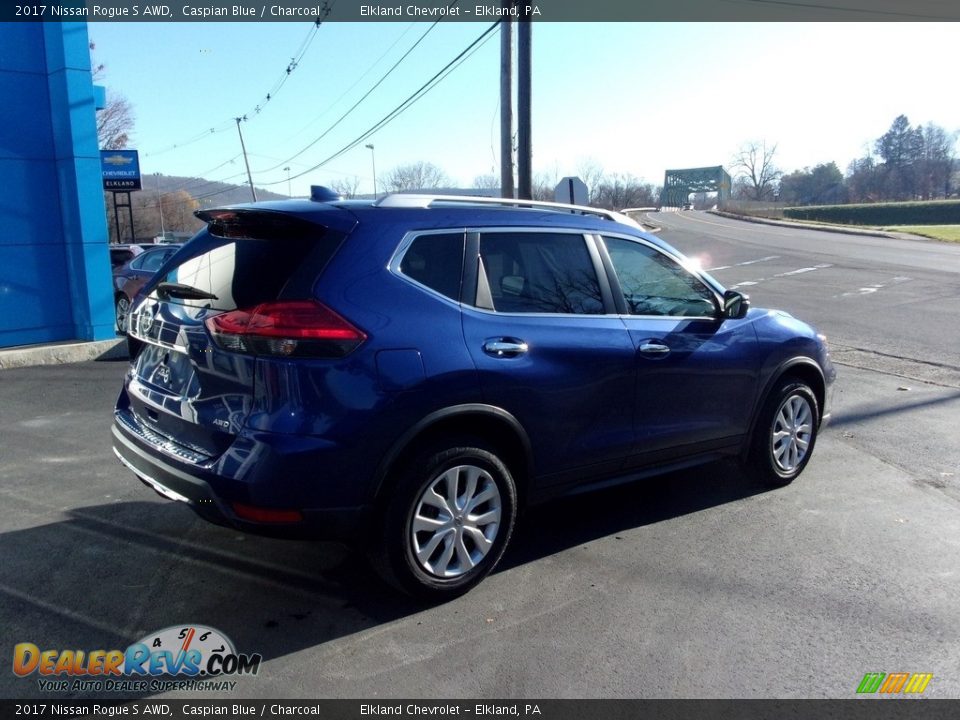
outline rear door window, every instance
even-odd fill
[[[493,309],[499,312],[516,313],[604,314],[604,305],[596,272],[583,235],[571,233],[525,232],[487,232],[480,235],[480,253],[482,265],[479,281],[478,296],[489,296]]]
[[[464,241],[464,232],[421,235],[414,239],[404,254],[399,268],[401,273],[413,280],[455,301],[460,299]]]

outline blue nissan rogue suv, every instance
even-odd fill
[[[376,201],[343,201],[319,186],[312,199],[239,205],[197,212],[208,226],[172,257],[138,296],[129,316],[130,366],[115,411],[113,447],[121,462],[161,495],[187,503],[203,518],[243,530],[288,537],[333,539],[363,544],[385,578],[413,595],[448,596],[467,590],[493,569],[510,539],[519,507],[550,498],[732,456],[768,485],[793,481],[809,462],[835,374],[822,336],[784,312],[749,308],[747,296],[724,288],[665,243],[616,213],[584,207],[486,198],[392,195]]]

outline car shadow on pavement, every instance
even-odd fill
[[[530,508],[522,516],[511,544],[500,566],[500,571],[547,557],[569,548],[614,535],[619,532],[657,523],[743,499],[769,490],[745,475],[736,463],[731,461],[717,461],[712,463],[603,490],[564,498]]]
[[[241,653],[261,653],[265,663],[418,613],[455,613],[458,601],[436,608],[398,595],[375,577],[359,553],[333,544],[276,540],[249,536],[202,522],[184,505],[154,500],[125,501],[61,510],[58,521],[46,522],[48,511],[0,535],[0,610],[10,643],[31,642],[43,649],[124,649],[147,635],[172,626],[204,625],[223,631]],[[540,506],[525,513],[499,573],[580,544],[744,498],[762,491],[744,478],[731,463],[718,463],[642,482]],[[37,674],[21,678],[8,673],[0,678],[0,697],[110,698],[118,694],[102,692],[41,693]],[[156,693],[124,693],[122,697],[142,697]]]

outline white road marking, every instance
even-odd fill
[[[758,259],[737,263],[737,266],[743,266],[755,264],[760,262],[771,261],[769,260],[779,259],[780,256],[766,256]]]
[[[779,278],[803,274],[825,268],[834,267],[829,263],[824,263],[810,267],[806,267],[773,275],[772,278]],[[730,286],[733,288],[756,285],[767,280],[767,278],[760,278],[752,281],[743,281]]]
[[[835,295],[834,297],[846,297],[870,295],[887,286],[887,283],[876,283],[865,287],[862,287],[855,291],[845,292],[839,295]],[[897,276],[888,281],[893,284],[898,284],[912,280],[912,278],[904,276]]]
[[[767,256],[765,257],[746,261],[730,265],[720,266],[708,269],[707,272],[713,272],[728,269],[735,267],[747,266],[758,263],[777,259],[781,256]]]
[[[841,294],[841,297],[858,296],[870,294],[877,292],[877,291],[885,286],[882,284],[875,284],[867,287],[861,287],[858,291],[852,292],[846,292]]]

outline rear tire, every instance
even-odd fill
[[[820,422],[819,407],[815,396],[809,385],[793,378],[785,378],[774,388],[761,411],[756,423],[747,462],[747,470],[756,479],[767,486],[778,487],[787,485],[800,475],[813,453]]]
[[[447,443],[437,443],[410,457],[398,470],[400,474],[382,513],[382,536],[370,553],[376,569],[387,582],[410,595],[437,600],[452,598],[469,590],[490,573],[503,555],[512,533],[516,515],[516,487],[510,471],[493,450],[477,440],[450,439]]]

